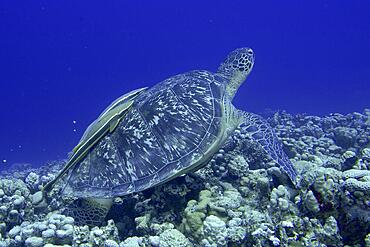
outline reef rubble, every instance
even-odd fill
[[[243,137],[241,132],[237,130],[206,166],[195,172],[142,192],[115,199],[114,204],[104,223],[99,226],[78,225],[75,219],[65,214],[66,204],[74,198],[63,198],[57,194],[49,203],[41,203],[40,189],[57,174],[65,161],[57,161],[38,168],[16,166],[12,170],[4,171],[0,177],[0,247],[25,246],[39,247],[68,246],[144,247],[197,246],[213,247],[232,246],[370,246],[370,110],[366,109],[363,113],[339,114],[332,114],[325,116],[295,115],[284,112],[277,112],[268,118],[269,123],[276,129],[277,136],[281,139],[285,150],[300,175],[300,183],[297,188],[266,154]]]

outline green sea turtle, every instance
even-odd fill
[[[255,58],[251,48],[239,48],[230,53],[215,73],[201,70],[197,70],[170,77],[149,89],[145,88],[133,91],[121,97],[111,104],[86,131],[65,167],[56,178],[44,187],[44,192],[48,193],[56,182],[65,177],[63,192],[85,199],[71,209],[71,214],[89,225],[100,222],[105,216],[112,203],[112,198],[147,189],[204,166],[220,148],[237,127],[243,128],[282,168],[294,182],[296,178],[296,172],[268,124],[258,115],[237,110],[232,104],[232,100],[242,82],[246,79],[253,67]]]

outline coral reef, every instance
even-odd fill
[[[44,202],[40,188],[53,178],[64,162],[56,162],[36,169],[26,165],[16,165],[11,172],[3,172],[0,178],[0,246],[85,246],[136,247],[205,246],[209,247],[236,246],[370,246],[370,110],[365,110],[364,113],[336,114],[321,117],[304,115],[293,115],[282,112],[276,113],[267,120],[276,130],[277,135],[282,141],[285,150],[300,175],[299,187],[294,186],[272,160],[254,144],[248,141],[247,136],[240,130],[236,130],[226,143],[202,169],[143,192],[114,199],[113,207],[101,226],[78,225],[78,221],[64,214],[69,198],[62,198],[57,190],[53,191],[50,202]]]

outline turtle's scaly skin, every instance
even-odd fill
[[[247,112],[243,112],[244,118],[244,122],[238,127],[245,132],[249,134],[253,141],[257,142],[262,148],[282,169],[289,177],[294,184],[298,185],[296,180],[297,174],[291,162],[288,157],[283,150],[282,144],[278,139],[272,127],[259,115]]]

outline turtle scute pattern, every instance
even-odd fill
[[[103,137],[81,162],[77,164],[71,172],[67,184],[67,188],[72,189],[75,195],[81,197],[110,197],[132,193],[146,189],[177,175],[182,171],[194,165],[193,161],[199,158],[216,139],[220,132],[222,112],[221,106],[225,91],[221,82],[223,78],[205,71],[194,71],[172,77],[158,84],[141,95],[136,100],[132,108],[114,131]]]

